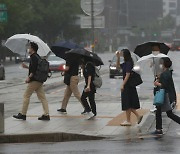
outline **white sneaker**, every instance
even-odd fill
[[[155,108],[151,109],[150,110],[151,113],[155,113],[157,109]]]
[[[95,115],[91,112],[87,112],[86,116],[87,118],[85,119],[89,120],[93,118],[94,118]]]

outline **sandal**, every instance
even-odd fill
[[[140,116],[138,119],[138,120],[137,124],[141,123],[143,116]]]
[[[131,126],[131,123],[126,121],[125,121],[119,125],[123,126]]]

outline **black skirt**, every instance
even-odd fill
[[[133,109],[139,109],[140,107],[139,99],[138,94],[136,88],[137,87],[130,87],[125,85],[124,88],[123,92],[121,92],[121,96],[122,108],[123,112],[124,110]]]

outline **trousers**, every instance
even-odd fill
[[[78,87],[79,77],[77,76],[71,76],[70,81],[70,85],[67,85],[64,93],[64,97],[62,101],[62,105],[61,107],[62,109],[66,109],[67,105],[72,94],[73,93],[74,95],[82,105],[81,101],[81,97]]]
[[[28,85],[25,91],[23,101],[22,114],[25,115],[27,114],[28,106],[29,106],[30,98],[34,91],[35,92],[36,92],[38,98],[41,102],[43,107],[44,113],[45,115],[49,114],[49,109],[47,100],[45,94],[43,87],[43,83],[41,83],[37,81],[33,81],[29,83],[28,84]]]
[[[81,98],[81,100],[86,112],[88,112],[92,111],[92,112],[95,116],[97,114],[96,111],[95,95],[95,93],[91,91],[89,92],[85,92],[83,91]],[[87,99],[88,97],[90,105],[90,107],[87,100]]]
[[[162,117],[161,106],[157,106],[156,109],[157,107],[156,114],[156,129],[162,129]],[[174,121],[179,124],[180,124],[180,117],[176,115],[171,111],[173,110],[170,110],[166,112],[167,116]]]

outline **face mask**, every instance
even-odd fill
[[[158,66],[162,69],[163,69],[163,65],[161,64]]]
[[[161,52],[157,51],[152,51],[153,56],[154,55],[157,55]]]

